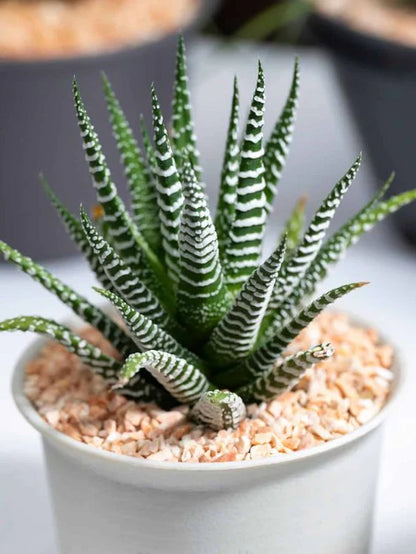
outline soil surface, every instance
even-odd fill
[[[410,46],[416,47],[416,1],[384,0],[313,0],[319,11],[328,16],[338,18],[350,25],[361,32],[368,33]]]
[[[46,345],[38,358],[28,364],[24,391],[47,423],[74,439],[104,450],[150,460],[188,462],[221,462],[259,459],[313,447],[349,433],[375,416],[385,404],[393,377],[392,370],[393,351],[389,345],[381,344],[376,330],[353,326],[345,315],[328,312],[322,314],[291,344],[288,354],[324,342],[331,341],[336,349],[334,357],[307,370],[296,388],[267,403],[248,406],[248,416],[237,429],[214,431],[187,421],[187,407],[182,406],[166,412],[153,404],[138,404],[110,391],[101,377],[94,375],[72,354],[59,344],[51,342]],[[82,336],[114,355],[114,351],[95,329],[87,328]]]
[[[62,57],[98,53],[154,40],[170,32],[184,28],[195,16],[201,0],[79,0],[75,1],[63,0],[1,0],[0,5],[0,58],[17,59],[36,59]]]

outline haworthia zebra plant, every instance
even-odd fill
[[[0,322],[0,331],[33,331],[58,340],[123,394],[142,402],[156,402],[165,408],[181,402],[190,405],[190,418],[215,428],[234,427],[246,416],[246,403],[266,401],[295,386],[308,367],[333,355],[331,344],[312,345],[308,350],[285,356],[288,345],[326,306],[365,283],[343,284],[310,302],[318,282],[360,236],[389,214],[416,199],[416,189],[385,200],[391,178],[373,199],[327,240],[326,233],[335,212],[360,169],[360,155],[322,202],[306,229],[304,225],[305,198],[300,199],[288,220],[273,252],[263,261],[262,246],[267,222],[291,142],[299,91],[299,66],[296,60],[289,96],[268,140],[264,138],[265,82],[261,63],[244,132],[240,138],[239,90],[235,79],[216,215],[212,218],[208,209],[191,109],[183,38],[179,40],[174,91],[172,137],[167,130],[154,86],[151,93],[153,114],[153,142],[142,119],[141,126],[143,149],[141,149],[106,76],[103,84],[110,118],[132,199],[131,213],[119,196],[96,133],[74,81],[75,108],[86,157],[103,216],[96,227],[82,208],[79,219],[67,210],[43,178],[45,189],[74,242],[81,249],[101,286],[94,289],[117,309],[123,324],[89,302],[42,267],[1,241],[0,251],[9,260],[58,297],[113,344],[121,356],[112,358],[62,325],[40,317],[24,316]]]

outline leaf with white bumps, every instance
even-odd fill
[[[331,237],[323,244],[316,257],[298,285],[279,307],[270,320],[270,328],[266,331],[269,335],[291,317],[304,300],[313,294],[318,283],[326,277],[330,268],[336,264],[345,254],[347,248],[356,243],[363,234],[371,230],[378,222],[416,199],[416,190],[406,192],[382,201],[380,200],[390,185],[392,177],[391,176],[382,188],[365,207],[349,220]]]
[[[333,289],[322,295],[305,308],[281,329],[276,332],[273,336],[259,346],[255,352],[239,365],[219,375],[216,379],[216,384],[227,387],[234,387],[246,384],[260,376],[265,375],[272,368],[287,346],[298,336],[300,332],[326,308],[336,300],[354,290],[367,284],[367,283],[360,282],[344,285]]]
[[[240,423],[246,418],[246,409],[243,400],[236,394],[229,391],[213,390],[202,394],[198,401],[193,407],[190,414],[191,418],[197,422],[207,425],[212,428],[217,430],[231,428],[237,428]]]
[[[227,310],[231,302],[231,298],[225,285],[222,268],[219,257],[217,235],[206,202],[205,195],[201,186],[197,181],[190,162],[185,160],[182,176],[185,200],[181,215],[181,221],[179,237],[180,263],[177,296],[177,319],[189,328],[196,330],[195,337],[204,337],[218,323]]]
[[[122,259],[129,265],[145,284],[155,292],[159,293],[161,286],[160,279],[163,274],[163,268],[134,224],[122,200],[118,194],[117,189],[113,181],[100,143],[82,100],[76,81],[74,80],[73,89],[76,111],[86,159],[89,165],[90,172],[97,194],[97,198],[104,211],[104,221],[113,245]]]
[[[277,281],[270,305],[270,310],[276,309],[282,301],[293,289],[297,285],[316,256],[319,250],[332,219],[345,194],[351,185],[360,167],[362,158],[361,153],[346,174],[340,179],[318,209],[313,218],[302,240],[291,258],[284,265]]]
[[[334,352],[333,346],[329,343],[325,343],[314,347],[306,351],[301,351],[292,356],[282,359],[273,366],[270,371],[258,378],[248,385],[237,390],[237,392],[245,402],[257,402],[268,401],[277,396],[289,390],[295,386],[304,374],[306,370],[316,363],[323,361],[331,357]]]
[[[202,366],[203,362],[199,359],[197,355],[187,349],[168,333],[150,319],[136,310],[121,298],[112,292],[103,289],[95,288],[98,293],[109,300],[117,309],[120,313],[130,332],[133,340],[140,351],[155,350],[160,350],[167,351],[177,356],[185,359],[189,362],[198,366]]]
[[[179,331],[177,324],[161,304],[157,298],[123,261],[118,255],[110,244],[100,235],[92,224],[85,212],[81,208],[81,219],[85,235],[90,245],[94,252],[99,258],[100,262],[112,284],[112,288],[120,294],[128,303],[148,317],[154,322],[167,329]]]
[[[103,74],[104,89],[114,135],[121,158],[132,199],[132,204],[134,219],[140,233],[153,251],[157,252],[160,248],[161,244],[160,228],[158,218],[157,194],[155,184],[146,166],[140,149],[124,113],[107,77]]]
[[[77,218],[66,208],[58,198],[44,177],[41,175],[41,181],[48,197],[52,204],[56,209],[63,222],[70,237],[85,257],[91,269],[104,288],[110,288],[111,284],[97,257],[94,253],[85,237],[81,224]]]
[[[257,267],[261,255],[263,238],[265,229],[266,215],[265,207],[266,203],[263,158],[263,137],[265,90],[263,70],[259,61],[257,82],[248,118],[243,142],[241,147],[235,213],[233,220],[228,243],[225,252],[225,274],[227,286],[235,293],[241,288],[245,281]]]
[[[159,215],[165,259],[169,277],[173,283],[177,283],[179,270],[179,257],[178,238],[180,223],[180,216],[183,204],[183,198],[182,187],[177,167],[157,97],[154,87],[152,87],[152,104],[154,139],[155,155],[157,163],[157,186]]]
[[[235,77],[233,96],[225,151],[218,199],[215,220],[215,225],[217,233],[220,253],[222,262],[226,264],[225,259],[227,246],[235,214],[235,207],[237,196],[238,175],[239,171],[240,152],[238,136],[239,102],[239,97],[237,80]]]
[[[103,376],[110,383],[115,383],[121,366],[120,362],[102,352],[101,350],[75,334],[68,328],[51,320],[36,316],[20,316],[22,317],[13,318],[0,322],[0,331],[15,331],[32,332],[46,336],[62,344],[71,352],[75,354],[86,364],[92,368],[94,372]]]
[[[302,196],[298,201],[286,222],[282,235],[287,237],[287,242],[286,257],[288,258],[296,249],[299,244],[303,230],[305,219],[306,197]]]
[[[166,352],[151,350],[143,353],[132,354],[126,361],[120,373],[120,377],[119,385],[124,386],[139,372],[141,368],[145,369],[178,401],[185,404],[191,404],[197,401],[202,394],[210,389],[211,386],[204,374],[197,368],[183,359]]]
[[[98,329],[115,347],[123,355],[129,354],[134,346],[129,338],[115,322],[101,310],[92,304],[84,297],[75,292],[73,289],[61,281],[45,268],[36,263],[30,258],[25,256],[5,243],[0,240],[0,253],[2,253],[5,259],[13,263],[34,280],[39,283],[47,290],[56,296],[85,321]]]
[[[283,240],[276,251],[262,264],[254,271],[236,297],[232,306],[214,330],[205,348],[206,355],[221,365],[240,360],[248,356],[255,344],[260,326],[267,308],[272,291],[285,255],[286,245],[286,239]]]
[[[201,168],[199,164],[199,154],[196,143],[196,139],[193,120],[191,110],[191,104],[186,63],[186,59],[185,46],[183,36],[179,36],[178,43],[174,89],[172,125],[172,135],[176,162],[181,168],[184,157],[188,158],[191,162],[195,172],[198,181],[201,181]]]
[[[293,133],[299,94],[299,65],[297,57],[295,63],[292,82],[289,94],[282,112],[279,119],[274,128],[265,148],[264,161],[266,188],[265,186],[266,204],[266,209],[267,213],[271,213],[273,206],[273,202],[286,160],[288,155]]]

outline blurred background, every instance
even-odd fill
[[[141,113],[150,122],[150,82],[155,81],[165,115],[169,116],[177,34],[180,29],[186,36],[193,107],[205,181],[214,208],[224,145],[234,74],[238,75],[243,109],[247,109],[254,85],[257,59],[262,58],[266,77],[266,132],[270,131],[286,98],[296,53],[301,59],[301,95],[293,146],[281,183],[269,234],[270,242],[277,236],[286,215],[301,194],[307,194],[309,215],[362,149],[365,158],[360,174],[341,206],[334,227],[360,208],[395,169],[394,193],[416,187],[416,0],[405,0],[123,0],[0,0],[0,238],[50,267],[58,275],[91,299],[92,276],[67,237],[39,182],[38,175],[42,171],[62,201],[76,214],[81,202],[91,210],[96,203],[83,153],[73,108],[71,82],[75,74],[88,109],[101,138],[113,175],[122,195],[126,196],[126,187],[107,117],[99,71],[105,70],[132,125],[138,132]],[[411,370],[416,354],[414,337],[416,314],[416,207],[412,205],[396,214],[359,243],[325,284],[326,288],[355,280],[370,280],[373,285],[339,305],[376,324],[398,347],[404,365]],[[30,338],[17,335],[0,335],[0,405],[5,412],[0,420],[0,552],[21,553],[29,546],[34,554],[56,553],[39,441],[14,410],[8,389],[12,366]],[[416,543],[416,495],[409,492],[416,462],[414,397],[416,375],[410,375],[402,400],[388,426],[372,554],[411,554]],[[0,262],[0,315],[3,319],[23,312],[63,318],[67,310],[13,267]]]

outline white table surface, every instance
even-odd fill
[[[416,342],[415,338],[416,294],[414,285],[416,272],[416,253],[403,245],[395,234],[384,225],[354,248],[325,283],[326,288],[355,280],[370,280],[372,285],[352,294],[337,305],[373,322],[399,346],[408,377],[402,399],[388,421],[380,474],[372,554],[410,554],[416,552],[416,490],[414,472],[416,465],[416,414],[414,399],[416,388]],[[33,337],[22,334],[0,334],[0,341],[0,513],[0,552],[18,554],[29,551],[33,554],[52,554],[56,552],[51,511],[39,438],[18,413],[12,402],[10,392],[10,377],[15,360]],[[328,58],[310,51],[302,53],[303,89],[296,139],[282,186],[276,218],[293,204],[296,193],[308,190],[314,206],[361,149],[360,141],[347,117],[347,109],[332,73]],[[244,45],[225,50],[204,41],[192,53],[193,76],[201,80],[194,90],[194,101],[203,160],[207,169],[205,176],[209,189],[214,189],[223,139],[217,141],[217,129],[225,130],[227,110],[222,99],[229,96],[233,72],[238,73],[244,91],[243,100],[248,101],[255,72],[256,58],[260,55],[265,64],[269,104],[273,98],[279,106],[285,96],[294,53],[289,50],[278,51],[273,48],[255,48]],[[23,314],[43,315],[60,318],[68,315],[68,310],[36,284],[13,268],[0,265],[0,318]],[[91,292],[92,278],[82,259],[75,258],[47,264],[64,280],[89,297],[97,300],[97,295]],[[371,194],[372,178],[367,164],[343,206],[342,212],[356,208]]]

